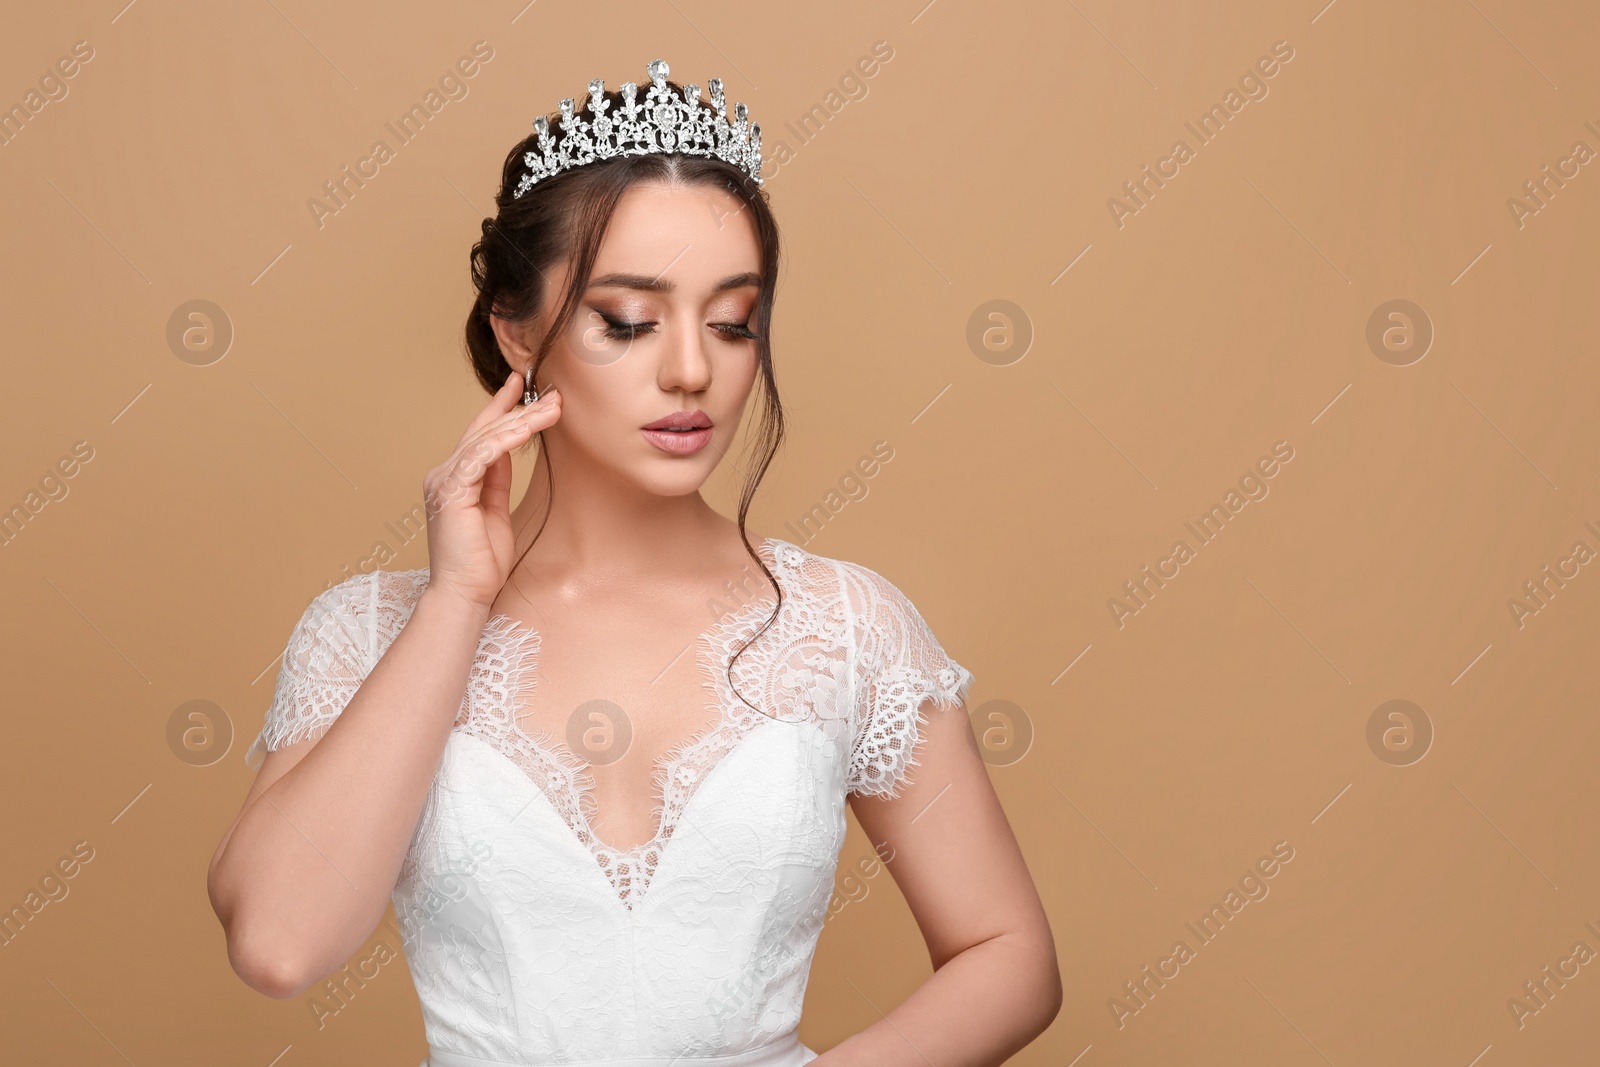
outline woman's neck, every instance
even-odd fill
[[[556,566],[572,571],[592,570],[655,572],[662,570],[702,567],[720,557],[746,557],[737,523],[713,509],[698,491],[680,496],[665,497],[630,486],[601,485],[566,472],[558,474],[553,505],[545,468],[536,463],[523,498],[511,513],[516,555],[521,558],[520,568]]]

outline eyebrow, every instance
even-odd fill
[[[592,280],[588,288],[615,287],[660,292],[672,292],[676,287],[674,282],[662,278],[622,272],[613,272]],[[761,275],[755,272],[746,272],[726,277],[714,286],[713,292],[721,292],[732,289],[761,285]]]

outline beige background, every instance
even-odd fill
[[[1600,569],[1591,561],[1520,625],[1509,605],[1547,565],[1600,548],[1594,323],[1600,176],[1589,163],[1519,224],[1507,202],[1583,143],[1600,150],[1599,12],[1582,2],[1231,3],[1216,10],[1149,2],[750,5],[678,0],[614,14],[563,0],[365,7],[273,0],[233,5],[116,1],[12,9],[0,42],[0,103],[19,102],[81,40],[94,55],[0,152],[6,361],[0,508],[50,500],[1,549],[7,690],[0,904],[12,908],[81,840],[94,856],[0,953],[0,1012],[8,1063],[414,1064],[425,1049],[415,993],[398,959],[318,1026],[311,999],[272,1002],[233,977],[204,891],[205,864],[251,779],[241,756],[260,725],[287,634],[313,594],[389,545],[389,569],[425,565],[425,538],[403,543],[389,527],[418,505],[421,480],[484,400],[459,355],[469,250],[505,152],[538,113],[599,75],[615,86],[661,55],[683,82],[719,75],[765,129],[772,195],[787,245],[775,345],[794,436],[760,493],[751,531],[798,540],[789,524],[820,504],[838,509],[806,547],[873,566],[908,591],[950,652],[977,675],[973,706],[1009,700],[1024,756],[996,733],[993,774],[1051,913],[1066,985],[1062,1016],[1015,1064],[1579,1064],[1596,1058],[1600,965],[1560,961],[1600,950],[1595,645]],[[878,1019],[927,975],[926,951],[890,878],[859,879],[823,934],[800,1033],[819,1050]],[[307,204],[480,40],[494,50],[467,88],[319,229]],[[1392,299],[1418,304],[1435,334],[1423,358],[1397,367],[1368,345],[1368,320]],[[1434,732],[1424,759],[1396,767],[1367,742],[1373,711],[1396,698],[1416,704]],[[1186,930],[1281,841],[1294,855],[1209,945]],[[1294,454],[1210,544],[1187,530],[1281,440]],[[168,345],[168,318],[197,298],[219,305],[235,336],[186,362]],[[1282,40],[1294,53],[1209,144],[1187,130]],[[221,761],[195,767],[168,743],[168,721],[193,699],[218,706]],[[1034,336],[980,360],[967,331],[992,299],[1016,304]],[[1194,156],[1119,227],[1107,203],[1182,138]],[[1195,554],[1120,627],[1107,603],[1184,538]],[[1122,988],[1183,938],[1196,954],[1141,1007]],[[853,493],[828,496],[879,440],[895,457]],[[847,97],[828,94],[882,40],[894,55]],[[1579,969],[1539,1005],[1522,988],[1546,967]],[[831,102],[839,111],[805,144],[784,126]],[[840,878],[870,852],[853,827]],[[731,514],[731,482],[719,477],[712,499]]]

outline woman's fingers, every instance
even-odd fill
[[[532,405],[519,406],[521,382],[514,373],[467,427],[453,452],[424,478],[424,496],[427,509],[430,562],[435,579],[447,583],[471,598],[490,604],[503,584],[511,565],[514,540],[510,515],[511,451],[526,444],[532,435],[553,424],[560,416],[560,395],[553,394]]]
[[[535,433],[555,420],[542,421],[542,417],[554,405],[559,406],[559,395],[552,393],[529,405],[520,404],[520,390],[514,393],[507,388],[502,390],[471,422],[451,455],[442,466],[449,468],[457,467],[474,454],[479,465],[490,463],[495,456],[477,447],[478,442],[520,425],[525,419],[536,420]],[[513,439],[505,448],[517,447],[517,442]]]
[[[509,451],[503,451],[488,465],[481,481],[480,505],[486,516],[496,523],[509,527],[510,521],[510,496],[512,480],[512,466]]]
[[[546,393],[529,405],[517,405],[516,409],[489,422],[479,430],[480,434],[491,434],[511,426],[520,426],[524,421],[532,422],[535,433],[553,426],[562,412],[562,395],[552,386]],[[549,413],[554,413],[553,419]]]
[[[473,504],[483,499],[480,486],[487,471],[499,458],[525,443],[531,435],[552,425],[560,416],[560,394],[553,394],[480,429],[469,439],[464,441],[446,463],[439,487],[439,504],[452,503]]]
[[[489,401],[469,423],[458,443],[458,449],[472,438],[485,426],[514,411],[520,403],[523,393],[523,377],[513,371],[499,390],[491,397]]]

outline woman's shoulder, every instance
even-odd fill
[[[402,627],[428,583],[428,570],[420,569],[395,571],[375,570],[361,572],[330,584],[312,598],[304,610],[297,628],[303,642],[319,638],[363,645],[370,650],[387,634],[391,636]]]
[[[430,570],[426,567],[395,571],[375,570],[367,573],[374,586],[379,597],[390,597],[407,602],[414,606],[415,602],[428,585]]]
[[[403,603],[412,607],[428,585],[428,567],[415,569],[391,571],[383,570],[364,571],[329,585],[312,600],[311,606],[332,609],[342,608],[360,613],[386,602]]]
[[[858,611],[900,607],[901,603],[909,604],[909,600],[897,585],[878,570],[862,562],[823,555],[783,540],[774,538],[781,556],[788,556],[786,569],[810,579],[801,583],[808,591],[846,599]]]
[[[790,585],[822,608],[817,614],[838,621],[839,633],[860,652],[880,647],[886,642],[901,646],[937,643],[928,623],[912,598],[896,583],[875,567],[860,561],[819,554],[788,542],[779,541],[780,558],[787,553],[786,573],[802,577]]]
[[[785,592],[799,595],[809,600],[835,600],[844,592],[846,570],[857,566],[843,560],[816,553],[807,548],[778,537],[769,537],[764,539],[770,547],[771,560],[777,564],[777,572],[785,582]]]
[[[405,621],[426,583],[426,571],[365,571],[332,583],[310,599],[286,644],[274,693],[261,734],[246,753],[247,765],[257,766],[265,753],[293,742],[317,738],[340,713]]]

